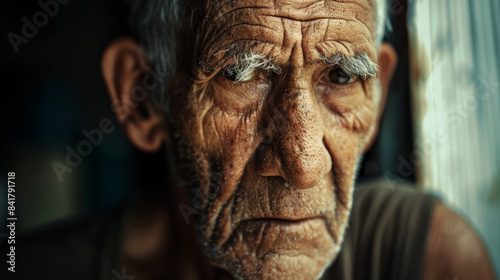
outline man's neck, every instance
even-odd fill
[[[188,204],[182,189],[173,187],[163,194],[151,195],[143,198],[132,206],[129,212],[125,227],[124,236],[122,244],[123,260],[129,274],[135,276],[139,279],[229,279],[234,279],[229,273],[211,266],[207,258],[202,251],[195,232],[194,221],[186,221],[176,205]]]

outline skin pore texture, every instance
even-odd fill
[[[340,71],[336,66],[324,62],[324,57],[339,55],[354,57],[363,55],[373,62],[377,61],[374,39],[375,9],[371,1],[255,1],[234,1],[227,5],[215,6],[209,0],[206,5],[207,14],[197,30],[194,51],[196,57],[191,65],[174,80],[179,84],[172,88],[172,128],[175,136],[178,173],[193,197],[194,206],[199,212],[197,223],[204,250],[214,265],[230,271],[236,276],[247,279],[314,279],[319,277],[339,252],[350,211],[353,186],[358,162],[376,126],[378,102],[380,98],[375,79],[359,79],[355,77],[343,85],[330,79]],[[240,53],[252,53],[271,58],[280,68],[279,74],[265,69],[257,69],[244,81],[234,81],[224,71]]]
[[[107,48],[102,61],[103,74],[119,121],[134,145],[143,151],[152,152],[165,146],[170,162],[167,198],[157,197],[139,208],[124,231],[123,250],[127,271],[141,279],[318,279],[335,258],[341,247],[351,208],[353,187],[360,157],[370,146],[376,134],[388,87],[397,59],[394,50],[385,43],[376,49],[374,36],[376,17],[375,0],[325,1],[266,1],[262,0],[212,1],[193,0],[187,11],[193,11],[184,24],[177,52],[177,70],[165,94],[169,100],[167,109],[153,101],[151,94],[139,100],[134,94],[138,86],[151,90],[147,59],[139,44],[130,38],[117,40]],[[482,279],[494,279],[485,249],[473,251],[467,244],[482,244],[472,230],[450,210],[438,206],[434,214],[430,232],[424,274],[429,279],[450,279],[474,268],[482,267]],[[193,208],[193,223],[186,225],[177,208],[182,202]],[[460,243],[442,242],[455,234],[457,228],[468,234],[469,239]]]

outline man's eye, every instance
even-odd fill
[[[227,69],[226,69],[224,70],[223,71],[223,76],[227,79],[231,81],[235,81],[237,80],[237,76],[235,71],[231,71]]]
[[[258,71],[252,71],[246,74],[240,74],[238,75],[236,71],[227,69],[225,69],[222,74],[225,78],[233,82],[244,82],[249,81],[256,77]]]
[[[328,74],[329,81],[335,84],[344,85],[355,81],[356,80],[349,76],[340,69],[338,68],[333,68],[335,69],[331,69]]]

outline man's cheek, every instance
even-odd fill
[[[257,111],[253,111],[244,113],[236,113],[230,114],[216,106],[212,106],[207,112],[203,118],[202,125],[202,129],[205,145],[205,149],[210,156],[217,157],[224,157],[232,161],[247,158],[253,152],[254,148],[258,143],[257,120]],[[233,165],[237,164],[235,161]]]
[[[375,109],[373,104],[370,100],[366,100],[355,108],[351,110],[346,111],[340,114],[339,122],[344,128],[350,131],[356,132],[359,136],[360,140],[365,138],[365,136],[370,130],[374,123],[375,117]]]
[[[368,95],[363,92],[358,92],[358,93],[341,96],[321,96],[321,105],[325,126],[326,124],[328,130],[344,130],[357,132],[360,136],[360,138],[369,131],[374,122],[376,115],[375,101]]]
[[[259,143],[257,129],[257,114],[256,112],[245,115],[230,115],[218,108],[214,106],[207,111],[203,118],[202,125],[202,137],[199,137],[205,141],[203,155],[210,166],[198,171],[207,174],[212,185],[217,185],[218,190],[214,197],[221,202],[227,200],[237,186],[242,177],[246,167]],[[203,192],[208,193],[212,193],[216,190],[208,190],[204,189]]]
[[[366,107],[358,111],[352,112],[350,117],[333,115],[331,112],[323,112],[325,123],[324,136],[325,144],[333,161],[333,171],[335,179],[335,183],[340,187],[351,185],[351,181],[355,174],[356,166],[363,151],[363,146],[370,127],[374,117],[374,113]],[[339,199],[347,202],[347,197]]]

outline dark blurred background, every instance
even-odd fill
[[[121,36],[131,36],[127,26],[127,8],[123,1],[73,0],[59,7],[59,11],[47,21],[27,43],[20,43],[17,54],[8,37],[9,32],[22,35],[23,16],[32,21],[34,14],[42,9],[36,1],[4,1],[1,12],[3,38],[1,44],[2,109],[0,115],[2,121],[0,153],[1,157],[0,174],[16,171],[18,231],[31,230],[64,219],[99,214],[128,201],[139,192],[154,188],[165,187],[165,168],[164,157],[159,154],[143,154],[133,147],[117,124],[101,74],[100,64],[102,52],[112,40]],[[406,25],[406,1],[397,1],[388,14],[392,17],[393,30],[385,39],[393,44],[399,54],[399,64],[392,83],[378,139],[365,157],[359,173],[360,179],[382,176],[388,172],[398,174],[398,154],[407,158],[412,149],[412,125],[410,107],[408,53],[408,43]],[[75,150],[80,141],[87,139],[81,130],[98,129],[100,121],[108,117],[117,128],[110,133],[104,134],[102,143],[93,147],[89,155],[83,157],[79,165],[64,173],[60,182],[54,170],[54,162],[66,164],[67,146]],[[6,207],[1,206],[0,211],[2,217],[6,217]],[[0,198],[3,206],[5,193],[1,191]],[[414,181],[413,173],[404,180]]]
[[[11,42],[13,34],[22,35],[26,20],[32,23],[34,15],[40,15],[41,7],[36,0],[28,1],[4,1],[0,13],[2,39],[0,43],[1,108],[0,149],[0,216],[0,246],[5,245],[7,208],[7,172],[16,171],[16,210],[18,234],[50,226],[55,223],[103,214],[128,202],[140,193],[168,187],[164,154],[143,154],[132,146],[117,123],[101,74],[101,55],[111,41],[121,36],[132,36],[127,25],[127,8],[123,0],[66,0],[52,16],[39,16],[36,20],[45,22],[16,48]],[[497,72],[500,61],[497,16],[500,12],[499,1],[445,1],[411,0],[410,23],[414,22],[412,45],[414,83],[413,98],[410,93],[409,40],[407,25],[408,0],[390,0],[388,12],[392,23],[392,31],[387,33],[385,39],[395,47],[399,57],[399,63],[393,78],[377,140],[364,158],[359,171],[359,180],[381,178],[414,182],[416,175],[428,192],[433,190],[478,228],[494,258],[497,270],[500,266],[498,215],[500,208],[500,192],[497,168],[500,164],[500,147],[493,142],[500,138],[495,120],[500,104]],[[116,128],[112,132],[103,134],[103,139],[75,166],[63,173],[61,181],[54,170],[66,164],[68,149],[74,150],[87,138],[81,131],[99,129],[100,122],[108,118]],[[401,172],[401,164],[412,157],[414,139],[425,139],[434,124],[443,127],[449,136],[444,143],[434,143],[432,152],[426,154],[427,166]],[[463,109],[455,109],[454,105],[462,103],[475,90],[492,93],[488,100],[477,100],[479,108],[465,117],[458,129],[446,128],[450,124],[442,121],[447,111],[463,114]],[[488,81],[487,89],[483,87],[483,81]]]

